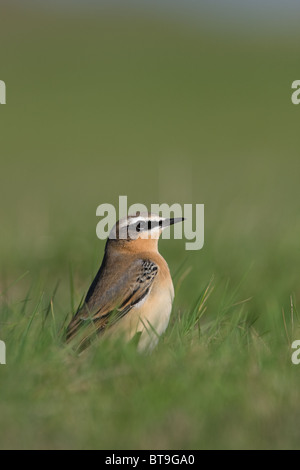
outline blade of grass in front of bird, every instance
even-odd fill
[[[57,292],[60,282],[61,281],[57,281],[57,282],[54,288],[49,302],[44,316],[43,323],[43,328],[53,305],[53,301]]]
[[[35,307],[33,312],[28,321],[27,325],[23,334],[21,338],[20,345],[18,353],[18,359],[20,359],[23,355],[25,348],[27,338],[34,319],[41,306],[43,300],[44,294],[45,293],[42,293]]]
[[[192,309],[188,314],[184,316],[183,333],[185,335],[189,334],[193,329],[194,331],[195,326],[198,326],[198,330],[200,335],[200,320],[205,312],[206,310],[206,303],[213,290],[212,281],[213,283],[213,276],[204,290],[201,292]]]
[[[69,268],[69,274],[70,292],[70,303],[71,311],[74,312],[74,307],[75,303],[74,298],[74,279],[72,266],[70,263]]]

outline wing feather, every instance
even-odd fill
[[[115,266],[108,267],[104,259],[101,267],[87,294],[84,304],[81,309],[77,312],[71,321],[67,329],[66,336],[67,341],[72,340],[85,325],[80,342],[81,348],[94,333],[98,333],[114,324],[118,321],[125,315],[137,304],[148,295],[158,271],[158,266],[152,261],[148,259],[137,259],[121,272],[116,272]]]

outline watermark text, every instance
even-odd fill
[[[2,80],[0,80],[0,104],[6,104],[6,85],[4,81]]]
[[[300,80],[295,80],[292,84],[292,89],[293,89],[297,90],[293,92],[291,98],[293,104],[296,105],[300,104]]]
[[[102,240],[109,238],[111,239],[136,238],[144,232],[148,233],[150,238],[157,238],[157,234],[161,235],[163,239],[171,239],[170,225],[174,225],[174,239],[181,239],[186,238],[185,246],[186,250],[199,250],[203,248],[204,244],[204,204],[185,204],[181,205],[176,203],[169,205],[165,203],[159,204],[151,204],[150,212],[144,204],[134,203],[128,209],[127,196],[119,196],[119,206],[118,215],[114,206],[108,203],[104,203],[98,206],[96,210],[96,216],[101,218],[97,224],[96,229],[97,237]],[[117,234],[116,220],[122,220],[118,227],[119,233]],[[148,214],[151,214],[152,219],[148,219]],[[131,215],[131,219],[125,219]],[[177,222],[182,220],[182,224]],[[148,222],[151,226],[146,226]]]
[[[6,347],[5,342],[0,340],[0,365],[5,365],[6,363]]]
[[[300,340],[294,340],[291,346],[293,350],[294,348],[295,350],[291,356],[291,360],[294,365],[299,365],[300,363]]]

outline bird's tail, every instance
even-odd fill
[[[91,342],[97,331],[95,324],[90,318],[86,318],[81,314],[80,310],[72,319],[67,328],[65,335],[65,339],[67,343],[72,343],[75,349],[81,351],[90,345]]]
[[[74,339],[74,338],[78,332],[79,329],[81,325],[82,321],[78,315],[75,315],[72,319],[68,326],[66,330],[65,337],[67,343],[68,343]]]

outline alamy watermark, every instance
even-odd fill
[[[295,80],[292,84],[292,89],[293,89],[297,90],[293,92],[291,98],[293,104],[296,105],[300,104],[300,80]]]
[[[183,208],[178,202],[171,205],[165,203],[161,204],[151,204],[150,210],[143,204],[135,203],[128,208],[127,200],[127,196],[119,196],[119,206],[118,215],[114,206],[108,203],[104,203],[98,206],[96,211],[96,215],[101,218],[97,225],[96,230],[97,237],[102,240],[115,237],[112,230],[118,220],[131,216],[136,216],[136,224],[139,225],[139,217],[143,218],[146,214],[150,213],[154,215],[153,224],[163,228],[162,233],[162,238],[167,239],[171,238],[170,226],[164,226],[164,221],[182,219],[183,223],[176,223],[174,226],[174,238],[188,240],[185,244],[186,250],[200,250],[204,244],[204,204],[183,204]],[[153,231],[153,236],[150,234],[148,238],[156,238],[157,232]],[[135,237],[136,231],[131,238]]]
[[[5,342],[0,340],[0,365],[5,365],[6,363],[6,347]]]
[[[295,349],[291,357],[291,360],[294,365],[299,365],[300,363],[300,340],[294,340],[291,346],[292,349]]]
[[[0,80],[0,104],[6,104],[6,85],[4,81],[2,80]]]

